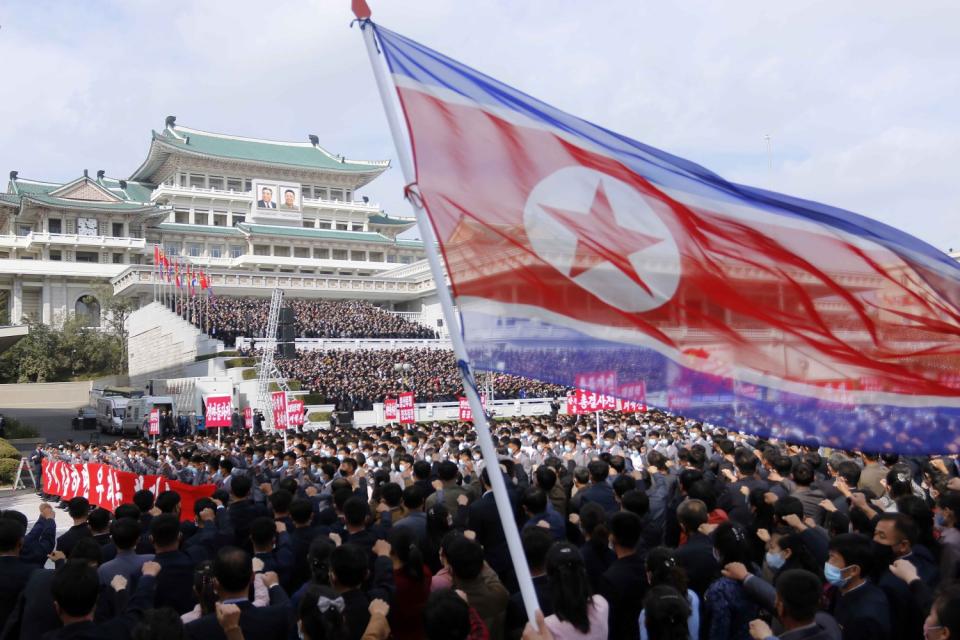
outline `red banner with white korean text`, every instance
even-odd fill
[[[415,394],[411,392],[400,393],[398,402],[399,418],[400,424],[411,424],[416,422]]]
[[[231,396],[227,395],[221,396],[208,396],[205,398],[206,414],[206,418],[205,422],[206,428],[223,428],[232,426],[232,403]]]
[[[116,469],[106,464],[92,463],[74,464],[44,459],[42,463],[43,489],[46,494],[59,496],[67,500],[77,497],[84,497],[94,506],[113,511],[121,504],[131,503],[135,492],[144,489],[150,490],[156,496],[165,491],[174,491],[181,497],[181,521],[193,520],[195,502],[201,498],[212,496],[216,488],[213,484],[193,486],[156,475],[140,475]]]
[[[244,408],[244,425],[246,430],[252,430],[254,425],[253,415],[253,411],[252,407],[248,406]]]
[[[395,422],[398,418],[398,406],[396,398],[388,397],[384,399],[384,419],[388,422]]]
[[[286,392],[283,391],[271,392],[273,419],[273,424],[275,429],[280,430],[286,430],[288,427],[288,413]]]

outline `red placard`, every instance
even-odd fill
[[[207,396],[205,399],[206,411],[205,422],[206,428],[216,428],[231,427],[232,423],[232,401],[230,396],[226,395],[224,396]]]
[[[149,421],[149,435],[160,435],[160,429],[159,408],[154,408],[150,410]]]
[[[579,374],[575,376],[575,382],[574,386],[581,389],[604,394],[614,394],[617,390],[617,376],[615,371],[606,371],[602,372],[598,372]]]
[[[406,392],[399,395],[398,407],[399,411],[399,422],[402,424],[411,424],[416,422],[415,394],[411,392]]]
[[[274,428],[278,430],[286,430],[288,427],[288,413],[286,393],[281,391],[271,393]]]
[[[304,401],[297,399],[292,399],[287,402],[288,418],[288,424],[292,426],[302,426],[304,423]]]
[[[469,401],[467,397],[459,397],[459,420],[464,422],[473,421],[472,409],[469,404]],[[483,408],[486,409],[486,394],[481,395],[481,403]]]
[[[396,398],[388,397],[384,399],[384,419],[388,422],[395,422],[398,418],[398,406]]]
[[[247,430],[251,430],[254,426],[253,415],[253,411],[252,407],[248,406],[244,408],[244,425]]]
[[[603,394],[582,389],[577,389],[574,398],[575,405],[576,405],[574,413],[579,414],[591,413],[597,411],[612,410],[616,409],[616,398],[612,395]]]

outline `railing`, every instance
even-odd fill
[[[156,188],[151,196],[151,200],[156,200],[158,196],[167,193],[178,195],[201,195],[247,201],[252,202],[253,196],[252,191],[235,191],[231,189],[221,189],[201,187],[161,184]],[[335,200],[303,197],[301,203],[312,205],[336,208],[348,207],[361,210],[378,212],[380,208],[379,203],[367,203],[355,201]]]
[[[77,246],[87,246],[101,248],[114,248],[143,249],[147,246],[144,238],[104,236],[105,235],[88,236],[84,235],[41,232],[32,232],[25,235],[0,235],[0,247],[29,249],[34,243],[43,244],[55,244]]]
[[[421,348],[450,350],[452,346],[450,340],[438,339],[401,339],[379,338],[296,338],[295,343],[297,350],[310,351],[335,350],[391,350],[409,348]],[[237,348],[254,348],[261,349],[265,346],[275,345],[275,341],[270,341],[263,338],[255,338],[242,337],[235,339]]]
[[[410,264],[398,267],[385,272],[382,275],[393,278],[405,278],[413,276],[418,276],[425,275],[430,278],[430,269],[427,260],[421,260]]]

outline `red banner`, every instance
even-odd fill
[[[288,418],[288,424],[292,426],[302,426],[304,423],[304,401],[297,399],[293,399],[287,402]]]
[[[244,425],[247,430],[252,430],[254,425],[253,416],[253,408],[249,406],[244,408]]]
[[[271,393],[274,428],[278,430],[286,430],[288,427],[288,414],[286,392],[281,391]]]
[[[415,394],[411,392],[407,392],[399,394],[398,410],[399,408],[399,422],[402,424],[411,424],[416,422]]]
[[[227,395],[221,396],[209,396],[205,397],[206,415],[205,424],[207,428],[220,428],[232,426],[232,403],[231,396]]]
[[[567,407],[568,413],[574,415],[592,413],[598,411],[613,410],[617,409],[617,399],[612,395],[598,393],[581,389],[577,389],[574,394],[567,397]]]
[[[44,493],[60,496],[67,500],[77,497],[85,497],[92,505],[113,511],[121,504],[132,503],[134,492],[147,488],[156,496],[165,491],[174,491],[181,496],[181,521],[193,520],[194,514],[194,504],[198,499],[212,496],[216,488],[213,484],[193,486],[156,475],[141,475],[119,470],[104,464],[92,463],[72,464],[44,459],[42,463],[42,472]]]
[[[473,420],[472,408],[471,408],[467,397],[459,397],[459,420],[465,422],[472,422]],[[486,409],[486,393],[481,396],[481,403],[483,408]]]
[[[396,398],[388,397],[384,399],[384,419],[388,422],[395,422],[398,418],[398,406]]]
[[[160,433],[159,408],[154,408],[150,410],[149,425],[149,435],[159,435]]]

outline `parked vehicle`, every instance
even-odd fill
[[[165,412],[171,416],[171,421],[175,420],[177,414],[175,400],[170,396],[142,396],[144,397],[130,399],[127,404],[125,413],[122,422],[122,433],[125,435],[129,434],[148,435],[149,419],[152,409],[157,408],[161,413]]]

